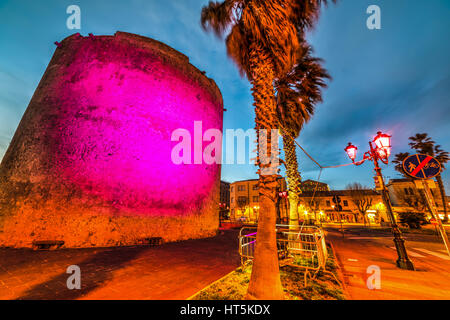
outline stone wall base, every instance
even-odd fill
[[[31,248],[33,241],[60,240],[65,241],[64,248],[100,247],[123,246],[139,244],[139,240],[146,238],[157,237],[163,238],[164,242],[171,242],[192,239],[205,238],[215,236],[218,229],[218,218],[211,213],[194,215],[182,217],[161,217],[111,216],[100,214],[81,214],[73,213],[69,215],[51,213],[36,215],[34,210],[22,208],[21,212],[12,216],[4,217],[0,233],[0,247]]]

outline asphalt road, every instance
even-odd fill
[[[344,228],[344,238],[338,225],[331,226],[327,225],[327,239],[333,244],[339,264],[341,265],[349,298],[359,300],[390,300],[417,299],[421,300],[438,299],[450,299],[450,258],[441,239],[434,235],[403,233],[408,254],[416,267],[416,271],[403,270],[396,267],[397,254],[391,233],[382,233],[374,232],[358,226],[348,226]],[[369,266],[378,266],[381,272],[381,289],[369,289],[367,282],[373,271],[368,271]]]

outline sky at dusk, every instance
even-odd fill
[[[408,137],[419,132],[426,132],[446,150],[450,151],[450,22],[450,0],[415,1],[407,0],[340,0],[337,5],[330,5],[323,12],[317,26],[308,37],[315,50],[315,55],[325,60],[325,65],[333,79],[324,93],[324,102],[317,106],[316,116],[306,126],[297,140],[324,167],[348,163],[344,149],[351,140],[362,153],[368,149],[368,143],[379,130],[393,135],[393,153],[409,151]],[[54,43],[78,31],[85,37],[90,33],[98,35],[111,35],[118,31],[140,34],[163,42],[188,56],[191,63],[215,80],[222,93],[227,111],[224,115],[224,129],[254,128],[254,110],[248,81],[240,76],[237,68],[227,56],[224,43],[212,34],[203,31],[199,22],[201,9],[209,0],[123,0],[47,1],[0,0],[0,137],[0,159],[3,155],[55,49]],[[362,166],[324,170],[321,179],[335,189],[345,188],[348,183],[358,182],[373,188],[373,164],[367,163]],[[255,167],[250,165],[223,165],[222,179],[230,182],[257,177]],[[380,5],[382,17],[382,30],[370,30],[366,27],[367,7],[373,4]],[[69,30],[66,26],[66,8],[73,3],[81,7],[81,30]],[[317,167],[299,151],[300,171],[304,179],[317,179],[319,171]],[[383,173],[388,179],[398,177],[391,164],[383,167]],[[450,190],[450,172],[443,175],[447,190]]]

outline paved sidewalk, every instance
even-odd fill
[[[193,240],[167,244],[159,247],[137,247],[90,249],[68,249],[56,251],[43,251],[0,249],[0,299],[107,299],[166,300],[186,299],[201,289],[235,269],[239,264],[237,230],[226,230],[213,239]],[[69,265],[78,265],[81,269],[82,290],[68,290],[66,284],[67,279],[70,275],[65,272]]]
[[[417,270],[413,271],[402,270],[396,267],[397,254],[390,234],[377,236],[362,234],[358,236],[347,235],[344,240],[339,232],[332,231],[327,234],[327,239],[331,241],[336,252],[337,259],[342,268],[349,299],[358,300],[423,300],[450,299],[450,259],[445,252],[445,247],[437,241],[430,241],[431,237],[426,241],[407,238],[407,250]],[[367,285],[367,280],[370,275],[367,271],[368,266],[378,266],[381,270],[381,290],[370,290]]]

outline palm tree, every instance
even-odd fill
[[[280,128],[283,138],[283,145],[285,156],[285,160],[286,172],[289,190],[289,201],[290,205],[289,222],[291,226],[297,226],[299,222],[298,207],[299,196],[301,193],[301,178],[298,168],[297,156],[294,141],[299,135],[301,130],[306,122],[310,120],[314,113],[316,104],[322,101],[322,94],[321,89],[327,87],[324,79],[332,79],[322,66],[323,60],[311,56],[312,50],[310,46],[304,45],[301,50],[297,63],[289,73],[279,78],[275,82],[275,86],[277,106],[277,116],[280,124]]]
[[[260,213],[252,273],[248,291],[247,298],[275,300],[284,298],[279,272],[276,237],[276,212],[275,207],[278,166],[277,151],[272,151],[272,145],[271,136],[264,135],[264,130],[270,131],[278,128],[276,117],[276,106],[274,94],[274,81],[279,75],[286,74],[294,64],[300,43],[299,39],[303,37],[304,28],[313,26],[318,17],[321,5],[328,0],[311,0],[307,1],[289,0],[225,0],[221,2],[211,2],[202,9],[201,20],[203,28],[214,31],[216,35],[220,37],[227,34],[226,41],[228,55],[234,60],[242,75],[246,75],[252,85],[252,94],[254,99],[255,115],[255,126],[258,146],[257,163],[259,170]],[[258,150],[266,150],[268,154],[262,153]]]
[[[409,138],[411,142],[409,144],[412,149],[416,150],[422,154],[429,155],[436,158],[440,162],[442,170],[445,170],[445,164],[450,160],[450,156],[449,152],[444,151],[440,145],[436,145],[435,141],[430,138],[427,133],[419,133],[414,136]],[[448,221],[447,209],[446,194],[441,174],[439,174],[436,178],[441,196],[444,213],[444,221]]]

